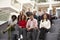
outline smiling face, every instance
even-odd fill
[[[21,20],[26,20],[26,16],[24,15],[22,15],[21,18]]]
[[[30,19],[33,20],[34,16],[33,18],[33,13],[31,16],[30,14]]]
[[[45,19],[47,19],[47,14],[44,14],[43,17]]]
[[[22,20],[24,20],[24,18],[26,17],[22,16]]]

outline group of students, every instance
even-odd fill
[[[20,15],[19,14],[17,18],[16,15],[12,15],[11,20],[8,21],[8,27],[6,28],[7,29],[2,32],[4,33],[8,31],[9,37],[8,35],[8,40],[19,40],[16,38],[20,38],[21,40],[21,36],[23,36],[23,40],[37,40],[39,38],[41,40],[45,40],[46,34],[47,33],[48,33],[51,27],[51,22],[49,18],[47,17],[50,16],[46,13],[45,12],[42,16],[36,17],[38,16],[34,15],[36,13],[32,12],[28,12],[27,11],[25,15],[23,11],[22,12],[21,10]],[[19,25],[17,26],[18,28],[19,33],[17,37],[17,34],[15,33],[18,33],[14,31],[16,30],[15,27],[17,23]],[[38,32],[40,32],[39,37],[38,36]],[[29,15],[26,14],[28,14],[29,13]],[[39,20],[40,20],[40,21],[39,22]],[[27,16],[26,16],[26,15],[27,15]]]

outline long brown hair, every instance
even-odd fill
[[[24,15],[21,16],[21,21],[23,16],[24,16],[24,19],[22,20],[26,20],[26,16]]]
[[[22,11],[20,11],[20,15],[24,15],[24,12]]]
[[[25,14],[24,13],[23,11],[20,11],[20,14],[18,16],[18,21],[20,21],[21,20],[21,16]]]
[[[46,21],[49,19],[49,15],[46,13],[42,15],[42,23],[44,20],[44,15],[46,15],[47,16]]]

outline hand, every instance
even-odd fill
[[[28,31],[32,29],[30,28],[27,29]]]
[[[22,28],[20,25],[19,28]]]
[[[38,27],[33,28],[36,29],[38,29]]]
[[[3,34],[5,34],[5,31],[2,31]]]

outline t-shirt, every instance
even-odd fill
[[[17,24],[17,20],[14,21],[10,20],[9,19],[8,24],[11,25]]]
[[[16,24],[17,24],[17,20],[14,21],[10,20],[8,21],[9,29],[8,30],[14,31],[15,29],[15,27],[11,27]]]

